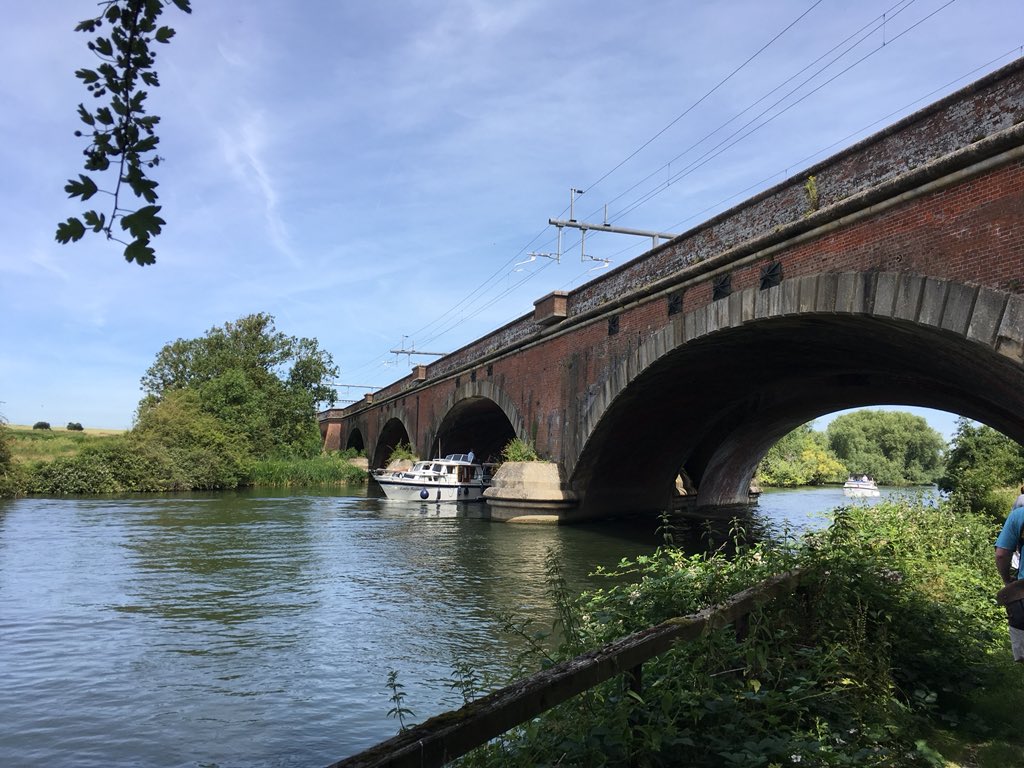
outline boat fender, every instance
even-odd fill
[[[420,498],[426,500],[429,496],[429,492],[424,487],[420,492]]]

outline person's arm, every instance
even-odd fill
[[[1013,550],[997,546],[995,548],[995,562],[997,571],[1005,586],[1012,582],[1010,575]]]

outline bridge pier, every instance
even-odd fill
[[[504,462],[494,475],[491,486],[483,493],[489,507],[491,519],[509,522],[542,523],[564,523],[578,503],[578,498],[567,483],[564,470],[559,464],[552,462]]]

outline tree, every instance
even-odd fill
[[[71,217],[58,225],[55,237],[62,244],[79,240],[90,230],[124,245],[124,258],[140,265],[155,264],[155,253],[150,243],[166,223],[158,215],[162,207],[157,205],[156,182],[147,177],[146,170],[157,166],[161,159],[156,152],[159,141],[155,128],[161,118],[146,114],[145,103],[148,93],[141,86],[159,87],[159,78],[153,66],[157,53],[149,48],[151,43],[167,44],[176,32],[170,26],[156,26],[165,6],[171,3],[186,13],[191,13],[190,0],[101,0],[99,15],[79,22],[75,30],[93,34],[108,24],[111,29],[109,36],[99,32],[87,46],[100,62],[96,68],[82,68],[75,72],[97,104],[94,109],[78,104],[78,116],[87,128],[88,145],[84,151],[84,168],[91,175],[79,174],[78,180],[70,179],[64,188],[70,197],[87,201],[101,191],[112,198],[109,214],[95,209],[85,211],[81,218]],[[133,210],[122,206],[121,195],[125,188],[147,204]],[[91,174],[107,173],[112,189],[101,189]],[[84,136],[80,129],[75,136]]]
[[[161,482],[164,488],[181,489],[232,489],[249,483],[251,474],[251,453],[245,437],[236,428],[205,409],[200,394],[194,390],[169,390],[159,401],[151,400],[141,409],[136,423],[129,436],[132,443],[137,446],[136,454],[158,454],[170,461],[161,462]]]
[[[762,460],[758,470],[759,481],[763,486],[790,487],[806,485],[819,485],[829,482],[841,482],[847,474],[847,469],[836,457],[825,443],[824,433],[814,431],[810,424],[804,424],[787,434],[773,446]]]
[[[945,442],[941,435],[929,426],[925,418],[905,412],[891,411],[861,410],[839,416],[830,423],[826,431],[830,448],[851,472],[869,474],[882,484],[891,485],[924,484],[934,482],[942,472]]]
[[[276,330],[273,316],[259,312],[211,329],[202,338],[186,340],[179,339],[164,346],[140,383],[147,394],[140,405],[140,415],[174,391],[187,390],[195,394],[200,407],[246,438],[254,456],[261,457],[280,455],[309,455],[319,450],[319,430],[315,417],[318,403],[334,404],[337,395],[329,382],[339,374],[331,356],[319,348],[317,340],[288,336]]]
[[[985,425],[975,424],[961,417],[957,423],[957,431],[948,457],[945,474],[938,481],[939,489],[958,497],[973,509],[999,515],[1007,511],[996,490],[1024,483],[1024,447],[1001,433]]]

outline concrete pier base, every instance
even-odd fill
[[[537,523],[556,524],[563,521],[566,513],[577,505],[577,495],[567,486],[563,471],[558,464],[549,462],[504,462],[494,475],[491,486],[484,493],[493,520],[521,523]]]

